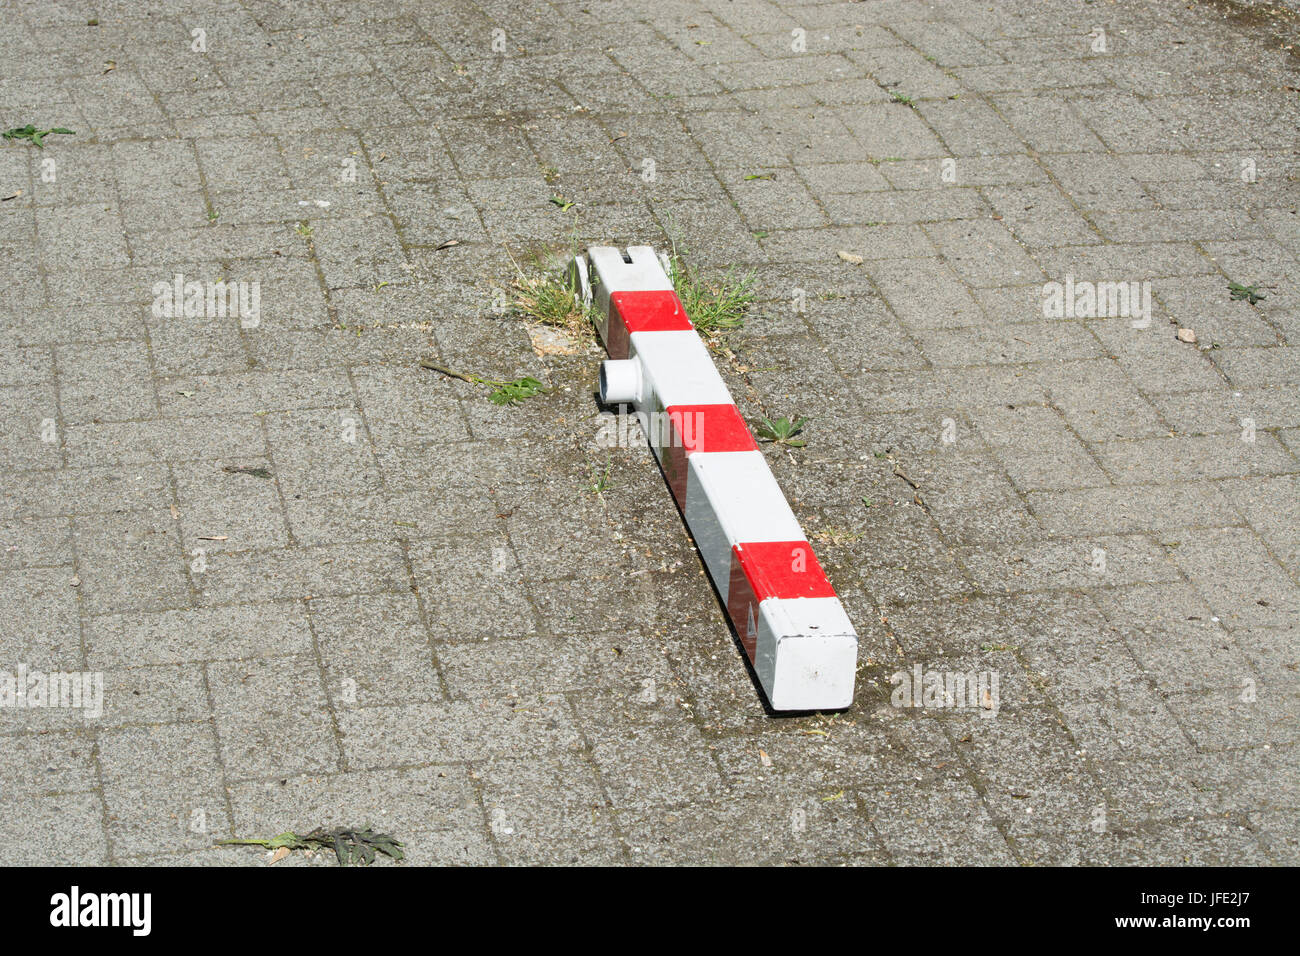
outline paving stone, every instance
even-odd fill
[[[1003,226],[997,223],[978,221],[974,222],[933,224],[926,227],[927,233],[957,272],[972,285],[982,286],[1038,280],[1039,269]]]
[[[127,784],[141,785],[151,777],[181,780],[204,777],[215,778],[219,769],[217,739],[210,721],[130,727],[106,731],[99,735],[99,762],[104,781],[121,781]]]
[[[62,381],[60,387],[60,410],[69,424],[151,418],[158,414],[158,402],[149,364],[149,353],[143,341],[60,348],[58,354]]]
[[[1293,859],[1300,850],[1300,841],[1297,837],[1293,818],[1290,814],[1275,812],[1251,814],[1248,818],[1266,852],[1276,861],[1280,863]]]
[[[308,605],[321,660],[327,693],[336,708],[440,699],[442,695],[428,637],[414,595],[378,594],[314,600]]]
[[[981,436],[994,447],[1016,486],[1026,490],[1104,484],[1105,476],[1084,447],[1071,432],[1056,409],[1027,406],[1013,408],[989,408],[976,411],[975,422]],[[1031,442],[1032,453],[1026,451],[1025,439]]]
[[[1031,186],[997,187],[986,192],[990,206],[1021,243],[1030,248],[1068,244],[1088,244],[1098,242],[1099,238],[1090,224],[1066,196],[1055,185],[1035,185]]]
[[[483,808],[494,845],[503,863],[527,865],[582,865],[623,863],[626,858],[596,773],[581,757],[562,755],[537,760],[496,758],[484,762],[472,773],[482,791]]]
[[[950,778],[933,787],[863,790],[857,795],[864,812],[894,860],[920,865],[942,859],[950,859],[969,866],[1010,864],[1015,859],[1004,837],[998,832],[989,813],[968,782]]]
[[[279,548],[239,551],[225,550],[224,542],[204,543],[201,569],[190,564],[200,603],[214,605],[244,600],[277,600],[287,598],[310,598],[322,595],[394,590],[407,586],[400,547],[394,542],[375,542],[367,546],[332,541],[304,548]],[[264,578],[259,570],[274,566],[275,574]]]
[[[24,518],[18,519],[0,520],[0,545],[4,550],[0,554],[0,568],[7,570],[36,566],[71,566],[73,562],[70,523],[67,518]]]
[[[1294,354],[1289,347],[1270,348],[1248,348],[1232,349],[1215,356],[1216,363],[1232,384],[1239,388],[1252,388],[1295,383],[1297,374],[1289,367]]]
[[[58,865],[85,866],[103,865],[108,860],[108,848],[103,829],[104,802],[97,793],[70,793],[50,796],[6,796],[4,803],[4,860],[7,865],[24,866]]]
[[[301,498],[333,493],[361,494],[378,489],[380,479],[371,449],[365,421],[353,407],[267,414],[264,418],[270,452],[275,464],[276,484],[286,498]]]
[[[526,756],[553,749],[577,752],[582,743],[565,701],[557,696],[546,696],[526,702],[501,700],[460,701],[353,709],[339,714],[339,727],[349,768],[373,768],[468,760],[482,760],[494,756]]]
[[[7,783],[7,796],[11,798],[90,792],[98,788],[98,780],[93,758],[93,737],[88,733],[75,731],[66,733],[25,733],[8,735],[4,738],[3,769]]]
[[[174,663],[196,660],[240,659],[310,653],[311,636],[305,611],[299,603],[282,602],[273,604],[255,604],[149,613],[133,612],[92,617],[86,623],[86,643],[89,663],[94,667],[106,667]]]
[[[223,763],[233,778],[268,777],[290,773],[322,772],[338,769],[338,749],[330,712],[326,706],[320,671],[313,656],[210,663],[205,669],[211,690],[216,728],[221,742]]]
[[[1218,486],[1277,556],[1283,567],[1294,575],[1300,564],[1300,535],[1296,532],[1300,525],[1300,500],[1297,496],[1297,477],[1287,476],[1271,479],[1225,481]]]
[[[653,804],[668,804],[696,800],[717,794],[722,781],[701,732],[674,699],[638,690],[632,694],[616,691],[592,694],[575,700],[574,707],[579,725],[590,742],[591,755],[603,778],[610,801],[616,809],[637,810]]]
[[[81,658],[78,621],[77,576],[68,568],[31,568],[0,572],[0,603],[8,623],[3,639],[4,659],[14,664],[25,663],[34,668],[72,668]]]
[[[685,864],[696,855],[692,844],[700,839],[720,840],[716,858],[738,865],[797,864],[809,859],[852,859],[859,863],[870,860],[881,865],[890,858],[870,824],[857,813],[848,795],[841,793],[830,803],[824,794],[760,791],[762,803],[735,800],[711,804],[698,801],[682,807],[656,809],[618,815],[633,862],[645,865]]]
[[[642,688],[647,681],[665,683],[670,675],[663,658],[650,643],[633,635],[617,634],[604,638],[584,634],[581,638],[557,640],[540,637],[492,641],[487,644],[461,644],[439,650],[439,660],[452,698],[477,698],[492,694],[527,695],[546,690],[568,692],[607,687]]]
[[[1222,866],[1227,861],[1252,862],[1256,865],[1266,865],[1270,858],[1257,836],[1228,820],[1204,820],[1169,824],[1079,836],[1020,839],[1016,847],[1027,862],[1042,863],[1051,860],[1066,865]]]
[[[181,418],[155,421],[91,424],[69,427],[67,434],[69,464],[75,467],[126,466],[140,473],[142,467],[156,461],[186,461],[230,457],[254,457],[263,455],[267,446],[256,417],[240,415],[215,418]]]
[[[1247,529],[1231,528],[1193,531],[1179,536],[1178,548],[1173,549],[1173,558],[1228,626],[1277,625],[1293,622],[1296,610],[1300,610],[1300,590],[1278,565],[1261,541]]]
[[[999,591],[1033,590],[1048,587],[1065,587],[1114,586],[1119,584],[1172,579],[1178,575],[1167,558],[1166,551],[1139,535],[1113,536],[1098,535],[1083,539],[1030,542],[1004,549],[964,551],[960,557],[975,581],[984,588]]]
[[[1133,329],[1130,321],[1120,320],[1089,324],[1089,329],[1101,342],[1108,357],[1121,363],[1140,392],[1149,398],[1163,419],[1174,424],[1184,414],[1182,409],[1211,395],[1221,381],[1211,362],[1197,350],[1189,350],[1173,336],[1162,335],[1154,330],[1161,328],[1159,318],[1154,316],[1152,329]],[[1189,387],[1206,390],[1194,393],[1186,392]]]
[[[210,463],[181,464],[174,470],[184,543],[187,551],[197,548],[210,549],[220,547],[243,549],[280,546],[288,542],[279,495],[274,484],[252,476],[228,473]]]
[[[1094,780],[1084,758],[1060,723],[1032,710],[1008,712],[1000,709],[993,718],[973,717],[963,721],[965,732],[958,745],[968,764],[987,782],[983,798],[990,813],[1007,832],[1016,836],[1043,831],[1069,834],[1084,831],[1090,824],[1095,808],[1105,802],[1102,792]]]
[[[1124,485],[1246,476],[1274,475],[1296,472],[1300,466],[1269,433],[1261,433],[1254,443],[1242,442],[1237,435],[1182,436],[1099,443],[1095,449],[1102,464],[1117,483]]]
[[[172,607],[189,603],[189,588],[177,522],[168,512],[141,512],[130,514],[76,518],[73,523],[73,540],[81,563],[79,597],[99,613]]]
[[[1253,677],[1243,674],[1230,690],[1214,689],[1207,692],[1172,696],[1167,705],[1202,752],[1212,752],[1228,748],[1295,743],[1296,734],[1291,717],[1300,689],[1294,679],[1280,683],[1255,684]]]
[[[1165,531],[1176,528],[1236,524],[1237,518],[1229,498],[1221,493],[1222,485],[1200,483],[1163,486],[1102,487],[1074,490],[1030,492],[1026,497],[1034,514],[1047,530],[1054,533],[1064,533],[1084,522],[1098,531],[1119,533],[1150,529]]]

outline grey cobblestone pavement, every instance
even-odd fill
[[[75,131],[0,143],[0,672],[102,674],[103,710],[0,706],[0,862],[263,864],[259,851],[212,847],[217,839],[371,822],[407,842],[411,863],[641,862],[1294,864],[1300,861],[1300,231],[1297,147],[1300,59],[1278,30],[1223,3],[711,0],[166,2],[0,2],[0,126]],[[597,444],[596,347],[534,347],[534,329],[503,306],[530,254],[588,244],[669,243],[707,272],[752,268],[759,301],[716,353],[743,415],[808,415],[807,447],[768,456],[862,637],[857,701],[846,713],[769,715],[649,452]],[[916,669],[998,675],[997,709],[892,706]],[[1133,282],[1150,293],[1150,321],[1088,308],[1049,318],[1052,283]],[[158,314],[175,278],[258,284],[244,315]],[[488,378],[538,377],[552,391],[511,409],[489,404],[484,389],[419,368],[427,357]],[[1233,300],[1230,281],[1264,294]]]

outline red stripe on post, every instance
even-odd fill
[[[666,476],[678,505],[684,508],[687,482],[686,458],[694,452],[732,452],[757,450],[757,446],[745,422],[734,404],[714,404],[709,405],[672,405],[666,410],[668,425],[665,431],[662,459]]]
[[[688,331],[694,328],[678,296],[671,290],[625,291],[611,293],[606,342],[607,351],[612,359],[626,359],[629,354],[631,333],[646,331]]]
[[[733,547],[727,605],[729,614],[752,663],[756,649],[758,605],[765,599],[823,598],[836,596],[834,589],[826,578],[809,543],[805,541],[740,543]]]

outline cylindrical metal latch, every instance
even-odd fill
[[[642,384],[641,362],[635,358],[629,359],[607,360],[601,363],[599,381],[600,401],[605,404],[635,404],[641,400]]]

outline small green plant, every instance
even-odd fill
[[[295,228],[296,232],[301,236],[308,239],[312,238],[313,234],[313,228],[309,223],[304,221],[297,224]]]
[[[592,465],[588,465],[588,472],[590,480],[590,489],[595,495],[600,496],[610,487],[610,475],[612,467],[612,457],[608,454],[603,471]]]
[[[574,201],[567,200],[559,195],[553,195],[549,201],[553,204],[559,207],[562,211],[566,211],[574,205]]]
[[[547,389],[544,383],[532,377],[523,377],[513,380],[494,380],[454,370],[425,359],[420,362],[420,366],[472,384],[488,386],[492,389],[488,396],[489,401],[502,406],[514,406],[529,398],[545,393]]]
[[[1259,292],[1257,284],[1247,286],[1234,282],[1229,282],[1228,286],[1230,294],[1231,300],[1247,300],[1249,304],[1253,305],[1265,298],[1264,294]]]
[[[802,432],[804,426],[809,420],[805,417],[798,417],[793,421],[785,416],[774,421],[766,417],[760,417],[760,424],[755,428],[760,440],[776,444],[794,447],[805,447],[806,441],[794,437]]]
[[[670,278],[687,314],[699,332],[707,337],[743,327],[745,314],[755,297],[754,289],[755,275],[753,271],[737,275],[734,269],[729,269],[720,279],[706,280],[697,269],[687,264],[679,253],[677,243],[673,241],[669,261]]]
[[[62,127],[43,130],[39,130],[34,126],[29,124],[23,127],[16,127],[5,131],[2,135],[5,140],[26,139],[39,148],[43,148],[43,139],[50,134],[67,135],[76,135],[74,131]]]
[[[912,98],[894,90],[889,91],[891,97],[894,102],[902,104],[914,109],[916,104]]]
[[[402,842],[387,834],[375,833],[371,825],[360,828],[338,828],[330,830],[319,828],[303,836],[290,831],[269,839],[234,839],[219,841],[217,846],[257,846],[272,850],[296,850],[323,851],[333,849],[340,865],[364,864],[368,865],[374,862],[380,853],[400,862],[405,856]]]

